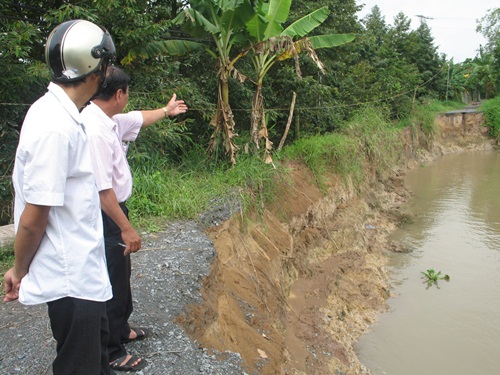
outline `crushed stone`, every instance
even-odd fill
[[[131,324],[147,328],[151,334],[144,340],[126,344],[129,353],[139,355],[148,361],[148,366],[135,374],[140,375],[158,375],[181,374],[185,375],[206,374],[221,375],[244,374],[240,354],[231,352],[217,353],[202,347],[197,342],[193,342],[176,322],[176,317],[181,314],[189,304],[198,303],[202,300],[200,291],[202,281],[208,274],[216,252],[213,244],[204,232],[204,228],[227,220],[231,214],[239,209],[238,204],[230,204],[226,201],[221,200],[213,203],[213,209],[203,215],[196,221],[183,221],[170,223],[160,232],[142,235],[143,245],[141,251],[132,255],[132,276],[131,281],[134,304],[134,311],[130,319]],[[55,354],[55,341],[52,337],[46,305],[25,306],[17,302],[0,303],[0,373],[4,375],[15,375],[19,374],[40,375],[52,374],[51,364]]]

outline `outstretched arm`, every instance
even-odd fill
[[[175,92],[172,97],[165,107],[154,110],[141,111],[143,118],[143,123],[142,127],[146,127],[153,124],[162,119],[168,116],[176,116],[179,114],[184,113],[189,109],[183,100],[177,100]]]

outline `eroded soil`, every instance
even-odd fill
[[[405,170],[435,159],[443,154],[471,149],[492,148],[492,143],[486,139],[484,117],[474,114],[467,118],[441,117],[436,120],[441,130],[431,138],[405,132],[405,156],[396,171],[383,180],[367,175],[365,186],[358,191],[334,176],[328,176],[329,184],[326,195],[321,192],[309,171],[301,165],[288,165],[290,181],[279,181],[280,197],[260,215],[234,215],[220,226],[209,228],[208,233],[217,250],[217,256],[203,286],[203,303],[191,306],[178,320],[190,336],[204,347],[241,353],[246,372],[253,374],[369,374],[368,370],[358,360],[352,346],[376,319],[378,313],[386,308],[386,301],[390,296],[389,276],[385,267],[388,252],[398,248],[387,242],[388,233],[410,216],[404,205],[411,195],[405,187],[402,179]]]

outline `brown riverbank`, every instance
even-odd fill
[[[373,176],[367,176],[365,185],[358,191],[331,175],[327,194],[321,193],[307,169],[300,165],[289,165],[292,182],[283,182],[278,201],[266,210],[264,216],[254,220],[236,215],[218,227],[210,228],[209,234],[217,250],[217,256],[203,289],[204,302],[193,306],[179,319],[191,337],[205,347],[241,353],[247,372],[254,374],[361,374],[370,373],[357,359],[353,345],[375,320],[378,313],[384,309],[390,293],[389,277],[384,266],[392,244],[387,243],[388,234],[409,216],[404,205],[411,195],[405,187],[402,178],[407,168],[413,168],[449,153],[477,149],[493,149],[493,142],[487,138],[483,114],[459,112],[436,117],[437,133],[430,138],[407,130],[403,133],[405,148],[401,164],[384,180],[378,180]]]

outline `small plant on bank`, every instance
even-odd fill
[[[441,271],[436,272],[434,269],[428,269],[427,271],[423,272],[421,272],[424,277],[424,283],[426,283],[428,288],[434,285],[438,288],[439,288],[438,283],[439,280],[444,280],[448,282],[449,282],[450,278],[449,275],[447,275],[441,276]]]

